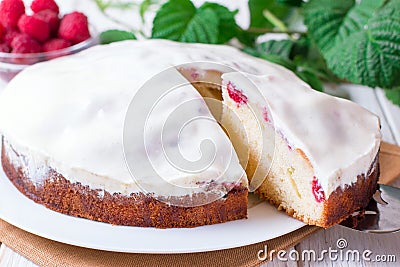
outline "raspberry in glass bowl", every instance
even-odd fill
[[[59,8],[54,0],[34,0],[30,6],[31,12],[26,13],[26,9],[22,0],[0,0],[0,79],[7,82],[25,68],[33,64],[76,53],[92,46],[98,43],[96,30],[89,25],[87,17],[82,12],[73,12],[62,16],[59,13]]]

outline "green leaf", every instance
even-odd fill
[[[109,43],[121,41],[126,40],[136,40],[136,36],[131,32],[124,31],[120,30],[107,30],[109,31],[102,32],[100,35],[100,43],[103,44],[109,44]]]
[[[305,22],[308,27],[309,33],[320,49],[327,62],[328,67],[337,75],[354,83],[359,83],[374,87],[380,87],[389,88],[400,84],[400,43],[400,1],[396,0],[389,1],[379,0],[364,0],[359,3],[349,0],[330,1],[326,0],[310,0],[305,6]]]
[[[303,1],[304,0],[276,0],[277,3],[278,1],[278,3],[287,5],[292,6],[300,7],[302,5]]]
[[[239,27],[237,30],[237,33],[236,38],[244,45],[249,46],[251,47],[255,45],[256,38],[260,35],[259,34],[250,32],[246,30],[244,30]]]
[[[196,13],[196,14],[188,24],[185,30],[181,36],[180,39],[181,42],[190,42],[205,43],[214,44],[218,43],[218,18],[216,14],[213,10],[209,9],[204,9]]]
[[[288,15],[290,11],[290,7],[284,4],[279,3],[274,0],[249,0],[248,5],[250,13],[250,27],[259,28],[265,28],[272,29],[274,25],[273,25],[265,18],[263,14],[264,10],[267,10],[273,13],[277,18],[282,19]]]
[[[195,15],[196,13],[196,8],[191,1],[187,0],[171,0],[162,5],[158,11],[153,21],[152,38],[170,39],[171,40],[179,41],[181,37],[184,33],[188,25]]]
[[[236,36],[238,27],[235,20],[235,16],[238,12],[238,10],[232,11],[231,11],[227,8],[226,7],[216,3],[205,2],[199,9],[199,10],[210,9],[214,11],[218,18],[218,32],[219,34],[218,39],[218,43],[222,44],[225,43],[231,39]]]
[[[256,45],[255,49],[261,54],[272,54],[280,56],[284,58],[293,60],[296,57],[300,56],[304,59],[308,59],[310,42],[307,38],[301,38],[298,40],[287,39],[281,40],[270,40]]]
[[[294,45],[293,46],[289,57],[292,59],[299,55],[305,58],[313,59],[315,58],[312,57],[317,56],[318,59],[322,57],[322,56],[316,48],[317,47],[313,47],[313,45],[309,38],[305,36],[301,36],[298,40],[294,41]],[[313,53],[316,51],[317,55]]]
[[[344,18],[349,10],[354,6],[355,2],[354,0],[338,0],[334,1],[328,0],[311,0],[306,4],[304,6],[304,19],[306,26],[307,24],[309,34],[317,44],[323,53],[332,48],[335,44],[335,39]]]
[[[305,58],[301,55],[296,55],[294,59],[294,63],[298,66],[298,70],[306,71],[312,73],[316,76],[321,80],[333,82],[337,82],[337,78],[328,70],[326,65],[322,58],[318,59],[316,59],[309,57]]]
[[[395,88],[391,89],[385,89],[385,94],[388,99],[394,104],[398,106],[400,106],[400,88]]]
[[[365,42],[359,45],[360,49],[357,54],[357,80],[373,87],[377,86],[385,88],[389,88],[400,85],[400,1],[393,1],[377,12],[369,21],[365,30]],[[358,59],[364,58],[364,62]]]
[[[260,52],[256,49],[252,47],[246,47],[242,49],[243,52],[255,57],[260,57]]]
[[[257,46],[257,50],[261,53],[277,55],[284,58],[289,59],[292,49],[294,46],[295,42],[291,40],[271,40],[261,43]]]
[[[158,38],[184,42],[188,42],[209,43],[214,44],[219,42],[219,19],[217,13],[211,8],[207,8],[197,9],[190,0],[169,0],[159,9],[153,21],[152,38]]]
[[[296,70],[296,66],[292,61],[288,59],[277,55],[269,54],[262,54],[261,53],[260,58],[262,58],[273,63],[280,65],[290,70],[294,71]]]

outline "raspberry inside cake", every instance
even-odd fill
[[[379,121],[377,117],[354,103],[315,92],[288,70],[263,60],[253,58],[232,47],[196,44],[185,44],[159,40],[129,41],[91,48],[78,54],[35,65],[25,70],[12,81],[0,97],[0,128],[2,135],[2,165],[8,177],[20,191],[33,200],[61,213],[114,224],[149,227],[192,227],[247,218],[247,192],[252,190],[292,216],[307,223],[328,227],[343,220],[355,210],[366,205],[376,188],[379,170],[377,154],[380,140]],[[175,83],[185,85],[161,101],[150,97],[137,101],[137,105],[159,103],[152,114],[142,114],[140,108],[128,122],[133,132],[128,142],[124,142],[124,128],[131,101],[141,95],[140,88],[147,85],[146,92],[166,91]],[[177,151],[194,162],[203,156],[215,156],[207,169],[194,173],[185,172],[173,165],[165,155]],[[181,133],[179,120],[183,116],[206,118],[207,123],[199,122]],[[213,140],[214,150],[203,150],[202,140]],[[176,107],[186,106],[175,119],[169,121]],[[163,72],[162,78],[149,85],[147,81]],[[213,104],[206,99],[223,101],[223,105]],[[142,118],[148,118],[149,124],[141,123]],[[216,123],[221,120],[224,129]]]

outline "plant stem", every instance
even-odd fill
[[[251,27],[246,30],[246,31],[250,33],[261,34],[274,33],[281,34],[296,35],[294,34],[302,35],[306,35],[306,32],[293,31],[289,30],[284,31],[280,30],[276,30],[272,29],[264,28]]]
[[[281,31],[286,32],[288,31],[288,29],[283,21],[281,20],[277,17],[271,12],[267,9],[266,8],[263,12],[263,16],[272,24]]]

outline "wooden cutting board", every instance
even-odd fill
[[[400,147],[395,145],[384,142],[382,142],[380,149],[380,170],[381,174],[380,177],[379,182],[385,184],[392,184],[396,180],[400,178]]]

